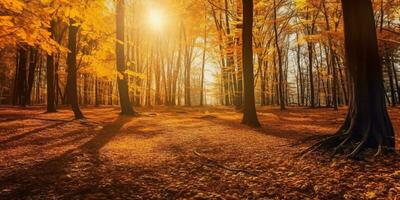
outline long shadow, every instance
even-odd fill
[[[55,195],[60,195],[64,198],[71,199],[67,196],[74,196],[86,193],[90,191],[94,188],[98,187],[101,178],[98,173],[99,167],[101,163],[99,156],[99,150],[120,133],[121,127],[132,119],[130,118],[121,116],[114,122],[105,126],[102,130],[98,131],[95,136],[89,141],[83,144],[76,149],[70,150],[62,154],[43,163],[40,163],[27,169],[20,169],[4,177],[0,177],[0,199],[23,199],[27,198],[48,196],[48,194]],[[86,166],[78,175],[81,173],[89,173],[88,178],[77,178],[76,180],[68,175],[72,168],[76,167],[80,163],[76,163],[83,157],[90,166]],[[78,187],[74,190],[71,190],[71,187]],[[78,188],[79,184],[84,186]]]
[[[44,130],[54,128],[58,126],[62,125],[69,122],[70,122],[74,121],[72,120],[68,121],[63,121],[56,123],[43,127],[37,128],[33,130],[27,132],[14,136],[11,137],[5,140],[1,141],[0,142],[0,146],[5,144],[19,140],[24,138],[32,134],[40,132]]]
[[[299,140],[304,138],[313,137],[319,136],[320,134],[307,133],[299,132],[296,130],[286,130],[282,128],[277,128],[277,126],[276,125],[270,126],[268,126],[268,124],[264,125],[263,124],[261,128],[251,128],[247,126],[241,124],[240,121],[229,120],[225,120],[220,118],[216,118],[210,119],[211,118],[206,118],[202,120],[204,120],[217,124],[226,126],[231,127],[237,129],[247,129],[255,131],[264,135],[266,135],[284,139],[295,140]],[[281,122],[282,124],[287,123],[293,123],[293,122],[289,120],[290,121],[283,121]]]

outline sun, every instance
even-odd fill
[[[165,20],[166,20],[165,16],[162,10],[154,8],[153,8],[149,10],[148,19],[149,26],[154,30],[157,31],[161,31],[163,28],[165,24]]]

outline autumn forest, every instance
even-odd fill
[[[400,138],[400,0],[0,0],[0,199],[292,199],[400,199]]]

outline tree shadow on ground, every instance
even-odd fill
[[[93,193],[97,190],[100,190],[100,186],[104,176],[108,174],[102,174],[101,169],[101,163],[103,162],[100,157],[99,151],[103,147],[115,137],[119,134],[122,127],[132,119],[122,116],[96,133],[94,137],[77,148],[64,153],[43,163],[40,163],[27,169],[19,169],[6,176],[0,178],[0,199],[11,199],[38,198],[61,198],[57,195],[63,195],[62,198],[70,198],[83,195],[88,192]]]
[[[217,117],[213,118],[203,118],[203,120],[211,122],[216,124],[230,127],[234,129],[251,129],[256,132],[266,135],[280,138],[290,140],[299,140],[307,138],[317,137],[325,133],[320,133],[316,130],[299,130],[299,128],[291,128],[296,126],[296,125],[300,126],[304,125],[304,122],[300,122],[295,120],[284,119],[280,118],[280,122],[278,123],[267,124],[263,123],[261,128],[252,128],[244,125],[239,122],[241,121],[234,120],[224,119]],[[324,128],[324,126],[314,124],[310,123],[310,128],[315,127],[316,129],[320,128]],[[287,125],[291,125],[290,129]]]
[[[33,130],[22,133],[15,136],[13,136],[5,140],[1,141],[0,142],[0,148],[3,145],[22,139],[32,134],[34,134],[42,131],[48,129],[54,128],[58,126],[60,126],[66,123],[74,121],[72,120],[68,121],[63,121],[55,123],[42,127],[37,128]]]

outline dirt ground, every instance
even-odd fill
[[[163,107],[140,109],[140,117],[123,117],[118,115],[118,109],[107,107],[82,109],[88,119],[76,121],[69,110],[63,109],[57,114],[45,114],[42,107],[23,108],[0,107],[0,199],[208,199],[400,199],[400,156],[392,155],[361,161],[349,160],[339,157],[329,160],[327,156],[314,154],[302,159],[298,158],[298,153],[314,142],[309,137],[325,134],[332,134],[343,121],[345,109],[336,112],[331,109],[290,108],[282,112],[275,108],[260,108],[258,114],[263,127],[259,129],[253,129],[240,124],[241,114],[229,108],[219,107],[195,108],[171,108]],[[400,142],[400,108],[392,108],[390,114]]]

